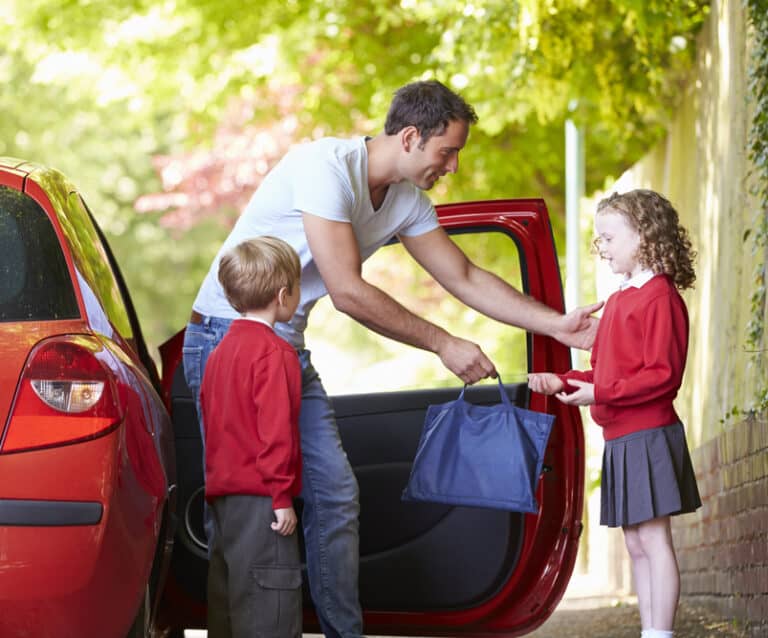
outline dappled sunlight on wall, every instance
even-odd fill
[[[691,319],[690,349],[684,382],[675,405],[685,422],[692,448],[722,432],[724,425],[721,420],[733,405],[746,405],[754,392],[756,379],[744,347],[754,264],[749,244],[744,242],[744,231],[751,227],[754,204],[750,199],[747,178],[749,164],[745,153],[749,116],[747,109],[747,54],[743,11],[737,1],[712,5],[718,10],[699,36],[699,62],[696,76],[691,78],[665,140],[621,177],[610,190],[623,191],[642,186],[663,192],[675,206],[698,254],[695,289],[683,293]]]

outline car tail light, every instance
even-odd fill
[[[60,445],[93,438],[115,427],[122,419],[114,375],[107,362],[112,361],[112,356],[96,338],[85,336],[70,336],[45,341],[35,347],[30,354],[20,380],[14,405],[0,452],[5,453]]]

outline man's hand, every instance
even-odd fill
[[[528,386],[532,391],[547,395],[553,395],[564,390],[565,385],[561,379],[556,375],[552,373],[530,373],[528,376]]]
[[[568,384],[577,388],[577,390],[571,393],[559,392],[556,396],[557,399],[566,404],[583,406],[590,405],[595,403],[594,388],[594,384],[576,379],[569,379]]]
[[[595,339],[599,320],[591,315],[603,306],[605,302],[599,302],[594,304],[577,308],[559,318],[557,327],[551,335],[565,345],[586,350],[591,349]]]
[[[288,536],[294,532],[297,524],[297,517],[293,508],[294,507],[274,509],[276,521],[271,523],[271,529],[284,536]]]
[[[455,374],[466,384],[472,384],[482,379],[490,377],[497,378],[497,373],[494,365],[477,344],[451,335],[446,334],[446,338],[437,351],[442,362],[449,370]]]

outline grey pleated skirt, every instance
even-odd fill
[[[601,487],[601,525],[612,527],[633,525],[662,516],[683,514],[693,512],[701,506],[701,501],[683,427],[679,422],[672,425],[644,430],[606,441],[603,456]]]

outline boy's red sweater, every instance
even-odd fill
[[[589,408],[594,421],[603,428],[604,440],[617,438],[636,431],[670,425],[680,420],[672,404],[681,384],[687,354],[689,321],[685,303],[667,275],[656,275],[639,288],[630,286],[613,294],[606,304],[591,355],[592,370],[582,371],[572,370],[559,377],[566,382],[570,379],[579,379],[595,384],[595,403]]]
[[[295,350],[266,324],[248,320],[234,320],[227,333],[208,359],[201,388],[201,399],[205,437],[206,499],[211,500],[218,496],[255,494],[272,497],[274,509],[288,508],[301,489],[301,462],[298,423],[302,386],[300,365]]]

